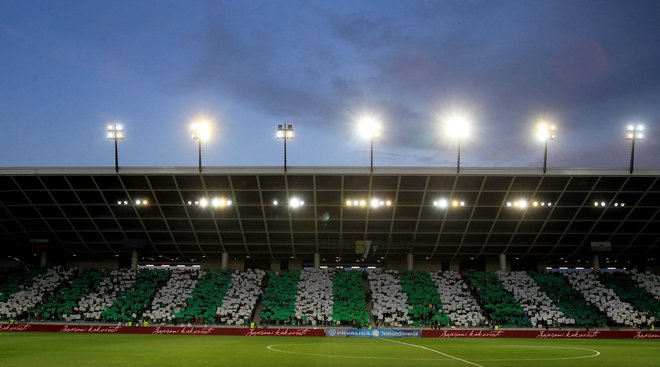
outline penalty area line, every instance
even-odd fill
[[[414,344],[404,342],[400,341],[382,338],[377,338],[384,341],[405,345],[422,349],[435,353],[440,354],[447,357],[467,364],[478,367],[483,367],[485,366],[457,357],[453,356],[449,354],[445,353],[426,347]]]

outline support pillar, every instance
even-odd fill
[[[315,269],[319,269],[320,268],[320,264],[321,258],[319,253],[315,253],[314,256],[314,267]]]
[[[450,271],[459,272],[460,270],[460,263],[458,259],[451,259],[449,265],[449,269]]]
[[[135,270],[138,268],[138,264],[139,256],[138,251],[135,249],[134,248],[132,252],[131,263],[131,269]]]
[[[224,271],[225,270],[228,268],[228,252],[224,252],[222,254],[221,263],[221,267]]]
[[[47,255],[47,250],[42,250],[41,254],[40,263],[40,267],[42,268],[46,268],[47,266],[47,260],[48,262]]]
[[[413,269],[413,255],[412,253],[408,253],[407,256],[406,261],[407,259],[407,269],[408,271],[412,271]]]
[[[499,257],[499,261],[500,271],[506,272],[507,270],[507,266],[506,255],[504,254],[500,254]]]
[[[593,257],[593,271],[595,272],[600,271],[600,265],[599,256],[598,254],[594,254]]]
[[[538,261],[537,264],[537,272],[542,274],[547,272],[547,268],[546,270],[547,265],[546,263],[542,261]]]

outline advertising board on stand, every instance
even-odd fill
[[[417,338],[422,336],[421,330],[409,329],[337,329],[331,328],[326,330],[326,336],[333,337],[359,337],[372,338],[376,337],[385,338]]]

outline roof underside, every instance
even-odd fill
[[[200,174],[188,168],[131,168],[117,174],[105,168],[73,169],[0,169],[0,247],[7,253],[16,248],[28,247],[32,239],[49,239],[50,245],[72,255],[107,257],[128,252],[127,239],[144,239],[143,256],[197,259],[203,256],[216,256],[225,251],[235,257],[276,258],[296,257],[310,260],[316,251],[324,258],[355,257],[355,241],[372,240],[370,257],[387,259],[409,253],[430,258],[486,258],[502,253],[521,258],[589,257],[592,241],[611,241],[613,255],[645,258],[657,255],[660,236],[660,174],[656,172],[637,173],[596,171],[556,171],[544,175],[532,170],[491,169],[465,170],[459,175],[448,170],[408,168],[380,168],[373,174],[362,168],[293,168],[285,175],[279,168],[211,168]],[[215,197],[231,200],[232,205],[222,208],[201,207],[194,202]],[[392,202],[379,208],[347,206],[346,201],[375,199]],[[297,210],[286,205],[293,196],[305,202]],[[522,199],[530,202],[526,210],[506,205]],[[451,205],[445,209],[433,205],[444,197]],[[147,200],[148,205],[135,205],[135,200]],[[464,202],[464,206],[451,207],[453,201]]]

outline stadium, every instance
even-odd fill
[[[288,167],[286,174],[282,167],[192,168],[60,168],[2,168],[1,181],[3,264],[0,282],[3,366],[84,364],[189,365],[194,360],[207,364],[394,365],[414,364],[494,366],[559,365],[616,365],[629,361],[623,351],[635,350],[640,365],[657,365],[657,340],[654,324],[660,312],[657,248],[660,228],[660,175],[653,171],[556,170],[463,168],[460,173],[448,168],[372,167]]]
[[[658,44],[660,1],[317,0],[57,1],[0,1],[0,126],[0,367],[236,366],[549,367],[660,367],[660,172]]]

